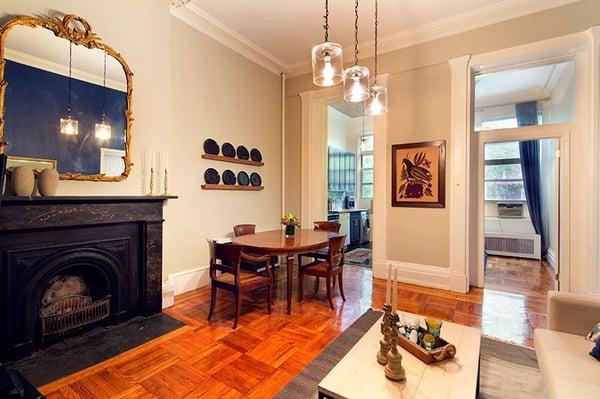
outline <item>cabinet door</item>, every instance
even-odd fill
[[[351,214],[350,221],[350,242],[351,244],[355,244],[359,242],[360,240],[360,213],[355,212]]]

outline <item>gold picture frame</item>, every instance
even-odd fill
[[[4,154],[4,147],[10,144],[4,140],[4,105],[6,89],[8,84],[4,77],[5,61],[4,57],[6,40],[11,29],[17,26],[24,26],[47,29],[53,32],[55,36],[68,40],[76,45],[81,45],[89,49],[99,49],[105,51],[108,56],[113,56],[122,66],[127,80],[127,105],[124,112],[125,120],[125,143],[124,170],[122,174],[117,176],[108,176],[101,174],[61,173],[60,180],[67,180],[117,182],[126,179],[129,175],[133,165],[131,160],[132,124],[132,108],[133,74],[123,56],[105,43],[93,32],[90,23],[83,18],[72,14],[68,14],[61,17],[47,17],[18,16],[5,23],[0,29],[0,154]]]

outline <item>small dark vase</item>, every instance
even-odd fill
[[[285,229],[285,233],[286,237],[290,237],[295,235],[295,225],[286,225]]]

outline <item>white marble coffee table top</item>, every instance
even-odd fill
[[[481,333],[478,329],[444,321],[441,332],[442,338],[456,346],[456,358],[428,365],[424,363],[400,347],[400,351],[403,357],[402,363],[406,373],[406,380],[401,382],[390,381],[384,374],[384,367],[377,362],[376,357],[381,336],[380,329],[381,317],[318,385],[319,393],[335,399],[382,398],[431,398],[436,399],[449,398],[475,398],[477,390]],[[425,326],[423,317],[419,315],[421,326]]]

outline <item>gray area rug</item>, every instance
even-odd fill
[[[546,397],[543,390],[542,381],[534,350],[483,337],[481,341],[480,382],[480,399],[509,398],[513,399],[528,398],[542,399]],[[379,318],[382,313],[378,311],[370,310],[365,313],[345,331],[285,387],[277,394],[276,399],[294,399],[317,398],[317,385],[359,340]]]

